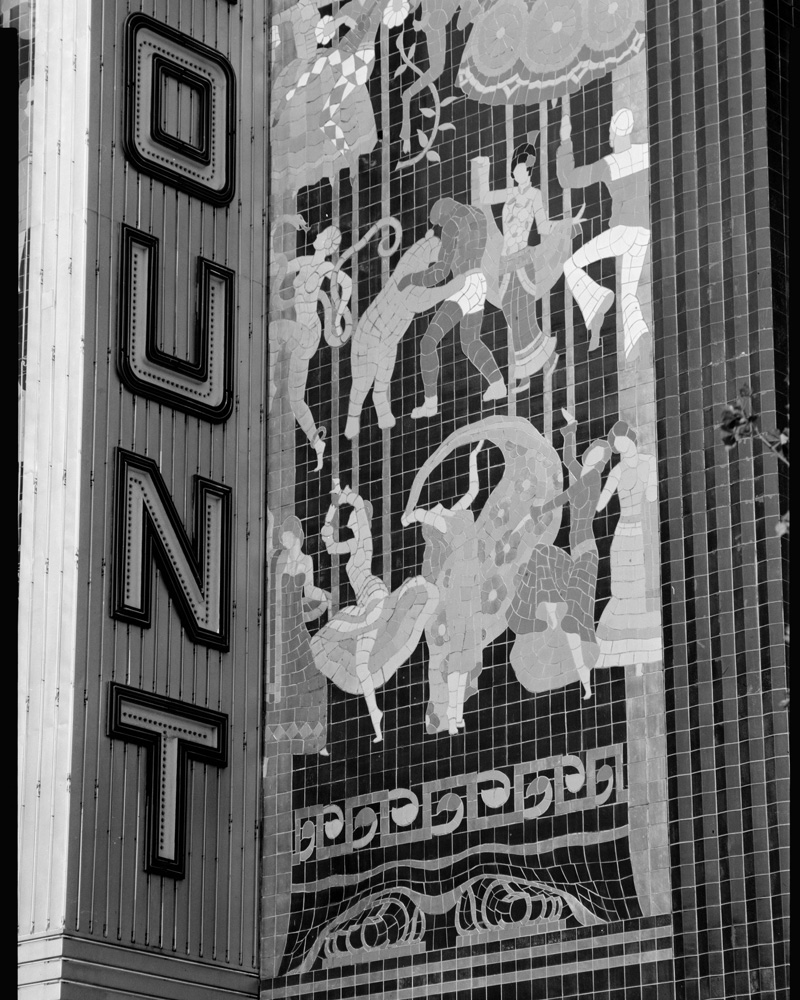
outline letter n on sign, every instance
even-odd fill
[[[112,682],[109,686],[107,736],[145,745],[148,756],[148,780],[146,813],[147,839],[145,868],[148,872],[180,879],[185,876],[188,759],[193,759],[222,768],[227,765],[227,716],[221,713]]]
[[[199,476],[194,476],[194,540],[189,539],[157,465],[153,460],[119,448],[116,452],[116,505],[112,613],[115,618],[149,628],[151,623],[151,589],[154,561],[158,562],[191,640],[225,651],[229,648],[231,574],[232,491],[229,487]]]

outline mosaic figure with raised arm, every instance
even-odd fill
[[[462,288],[446,298],[435,314],[422,338],[420,349],[420,364],[424,393],[424,402],[412,410],[412,419],[429,418],[438,413],[438,344],[455,326],[459,326],[462,349],[470,361],[480,372],[489,385],[483,396],[484,401],[502,399],[506,392],[504,379],[490,351],[480,338],[487,285],[482,263],[487,237],[486,219],[480,210],[460,204],[451,198],[442,198],[434,203],[430,215],[431,224],[441,227],[441,248],[437,261],[423,271],[405,275],[396,285],[401,291],[409,285],[431,288],[441,284],[449,278],[462,276],[466,279]]]
[[[609,473],[598,504],[598,510],[603,510],[615,492],[619,498],[620,516],[615,529],[610,551],[611,597],[602,614],[597,629],[600,654],[596,668],[659,661],[663,654],[660,613],[657,597],[648,598],[645,561],[645,539],[643,523],[644,505],[654,504],[658,497],[656,457],[638,451],[636,431],[625,421],[617,421],[609,432],[608,439],[611,449],[622,457]]]
[[[327,551],[332,557],[347,556],[346,575],[355,595],[355,605],[340,609],[312,639],[311,646],[318,669],[343,691],[362,694],[367,705],[375,734],[373,742],[382,742],[382,713],[377,704],[375,691],[389,680],[413,653],[428,618],[438,602],[438,589],[421,577],[410,578],[391,594],[381,579],[372,572],[372,507],[359,494],[335,480],[331,495],[331,502],[320,534]],[[343,504],[352,510],[346,525],[351,537],[337,540],[334,524]]]
[[[536,302],[557,282],[572,246],[572,228],[582,217],[581,213],[573,220],[549,220],[541,192],[532,182],[531,171],[536,162],[536,143],[539,132],[533,132],[514,151],[511,163],[512,186],[491,191],[489,183],[490,162],[488,157],[477,157],[472,160],[473,188],[472,203],[483,209],[489,230],[488,247],[484,262],[489,291],[486,297],[502,309],[512,337],[516,393],[529,389],[530,376],[541,370],[548,375],[558,362],[555,337],[547,336],[540,328],[536,314]],[[502,204],[502,235],[498,230],[491,206]],[[538,247],[529,246],[529,240],[534,223],[541,239]]]
[[[477,693],[479,677],[483,669],[482,651],[508,629],[506,614],[514,595],[514,581],[536,543],[553,543],[559,528],[561,508],[557,508],[550,517],[521,524],[533,500],[544,502],[556,494],[561,484],[561,462],[553,446],[524,418],[495,415],[457,429],[426,461],[416,475],[405,507],[403,524],[420,520],[426,544],[422,572],[427,579],[441,581],[439,588],[445,592],[425,632],[431,657],[426,728],[429,734],[450,729],[450,675],[467,676],[463,693],[456,689],[456,704],[463,717],[464,702]],[[494,486],[480,512],[474,518],[475,561],[471,566],[473,529],[470,509],[478,490],[477,449],[470,457],[470,488],[448,517],[436,506],[412,517],[425,484],[448,457],[460,447],[485,443],[498,447],[505,462],[501,480]],[[468,674],[461,639],[466,608],[474,609],[476,651],[471,657]],[[463,538],[457,537],[451,526],[464,522]],[[449,661],[452,654],[461,667],[452,671]],[[463,579],[471,581],[462,591],[460,584]]]
[[[279,384],[285,378],[289,402],[297,423],[308,439],[317,456],[316,469],[321,469],[325,447],[325,428],[317,428],[313,415],[305,400],[306,385],[310,363],[318,349],[323,329],[316,308],[322,301],[326,341],[337,346],[346,342],[351,332],[352,322],[348,305],[352,287],[350,276],[338,268],[336,272],[338,299],[331,329],[330,316],[330,301],[322,286],[324,280],[333,274],[334,266],[328,258],[337,253],[342,236],[336,227],[331,226],[318,234],[313,243],[313,253],[300,256],[290,261],[283,257],[276,261],[275,293],[271,302],[271,312],[279,313],[294,308],[295,320],[277,319],[269,325],[269,397],[270,410]],[[287,275],[293,275],[293,296],[286,300],[279,295],[282,281]],[[308,229],[302,217],[298,217],[300,228]]]
[[[426,637],[429,649],[429,683],[432,691],[427,713],[429,718],[437,703],[444,699],[434,689],[438,686],[447,690],[447,723],[450,734],[454,735],[465,726],[463,714],[468,679],[479,674],[481,664],[480,583],[481,561],[479,556],[474,515],[471,508],[480,488],[477,457],[485,441],[481,440],[469,455],[469,489],[450,509],[438,503],[430,509],[416,508],[402,518],[403,525],[419,522],[427,542],[423,576],[438,587],[440,600],[436,616],[426,625]],[[444,653],[445,635],[449,652]]]
[[[649,151],[647,143],[631,143],[631,136],[634,126],[633,112],[624,107],[613,115],[610,125],[610,139],[612,153],[593,163],[582,166],[575,166],[569,115],[563,116],[560,131],[561,143],[557,152],[557,173],[562,188],[584,188],[596,183],[604,183],[612,199],[610,227],[579,248],[563,266],[567,284],[580,308],[590,337],[589,350],[597,349],[603,319],[614,299],[614,292],[593,280],[585,270],[588,265],[603,258],[614,257],[620,260],[620,283],[625,357],[631,358],[638,342],[648,330],[637,294],[637,290],[650,240],[649,215]]]

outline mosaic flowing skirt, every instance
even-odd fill
[[[557,221],[552,232],[546,235],[538,246],[527,248],[517,253],[501,257],[499,269],[499,286],[502,291],[502,308],[511,334],[514,351],[515,377],[521,379],[532,375],[541,370],[555,351],[557,338],[546,335],[540,328],[536,313],[536,302],[551,289],[563,272],[563,265],[571,254],[572,240],[572,227],[570,221]],[[529,291],[535,287],[535,295]]]
[[[660,660],[662,655],[661,622],[657,602],[646,597],[644,542],[641,522],[637,520],[625,520],[621,518],[617,526],[610,551],[612,597],[603,612],[597,630],[601,654],[598,666],[607,666],[650,662]]]
[[[362,693],[362,685],[356,673],[355,658],[358,636],[377,632],[369,660],[369,670],[376,688],[384,685],[414,652],[426,623],[438,604],[439,592],[435,585],[419,577],[413,577],[385,599],[381,613],[376,622],[359,624],[356,616],[347,621],[348,626],[352,623],[356,626],[350,631],[337,630],[337,615],[320,630],[311,641],[311,648],[317,668],[339,688],[347,693],[358,694]]]
[[[599,563],[596,547],[591,541],[578,548],[573,556],[556,546],[535,546],[527,565],[520,576],[519,584],[507,614],[508,626],[519,635],[546,631],[549,627],[545,604],[556,605],[556,616],[561,615],[561,630],[579,635],[583,641],[595,642],[594,613],[595,588]]]

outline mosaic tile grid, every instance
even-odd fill
[[[651,159],[644,10],[635,4],[353,2],[321,8],[301,2],[276,11],[273,22],[269,544],[270,578],[262,950],[263,996],[447,995],[452,977],[474,997],[603,995],[674,996],[670,911],[686,902],[671,881],[668,829],[668,734],[659,574],[669,536],[658,546],[658,486],[672,458],[656,441],[656,376],[652,358],[665,310],[653,316],[651,285]],[[661,366],[659,407],[671,405]],[[656,961],[637,950],[647,931]],[[574,935],[593,942],[589,952],[574,949]],[[601,953],[598,935],[616,943]]]

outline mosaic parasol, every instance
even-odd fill
[[[487,3],[476,18],[462,58],[457,81],[467,97],[485,104],[503,105],[532,104],[570,94],[607,73],[641,51],[646,38],[642,0],[535,0],[531,4],[521,0],[497,0]]]

